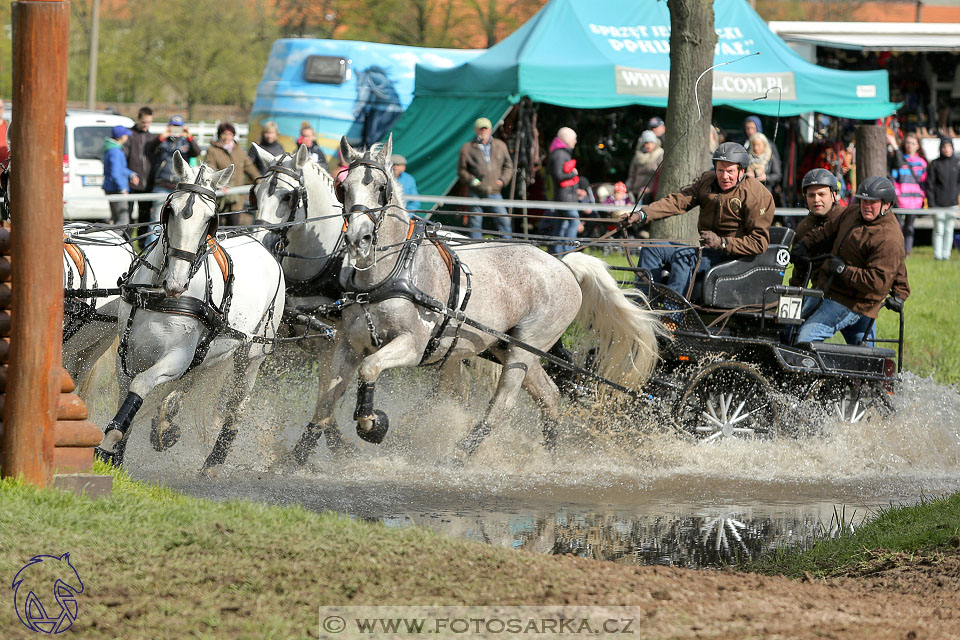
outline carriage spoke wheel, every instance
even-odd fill
[[[826,409],[827,417],[849,425],[881,418],[889,414],[891,410],[882,387],[878,383],[857,379],[831,379],[818,381],[810,391],[808,398],[819,403]]]
[[[776,436],[777,414],[769,383],[750,366],[738,362],[717,362],[708,366],[696,375],[674,407],[674,416],[680,428],[707,442],[717,441],[727,438],[750,438],[754,437],[771,438]]]

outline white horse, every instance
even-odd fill
[[[341,203],[337,202],[334,179],[312,157],[305,146],[301,145],[295,155],[274,156],[254,143],[254,147],[268,171],[253,189],[252,199],[257,209],[255,223],[270,225],[276,229],[263,235],[263,242],[281,264],[287,286],[287,311],[300,307],[308,312],[333,302],[340,297],[339,275],[343,259]],[[328,378],[333,350],[329,340],[321,337],[298,340],[299,346],[313,355],[318,363],[318,385],[322,387]],[[342,450],[345,446],[337,430],[327,431],[327,442],[331,448]],[[317,434],[316,425],[308,424],[307,432]],[[337,320],[325,316],[324,321],[337,325]],[[296,335],[303,331],[298,328],[287,333]]]
[[[341,274],[347,297],[357,302],[344,308],[341,334],[336,342],[332,379],[320,397],[313,422],[321,429],[335,428],[333,409],[355,370],[359,370],[356,414],[358,436],[372,442],[381,442],[388,428],[387,416],[374,408],[374,387],[383,370],[466,358],[488,350],[503,364],[499,382],[483,419],[456,445],[461,454],[471,455],[496,424],[502,422],[514,404],[521,385],[536,399],[544,419],[544,442],[549,448],[555,442],[559,403],[558,388],[544,371],[537,355],[456,320],[443,323],[444,316],[421,303],[428,298],[452,311],[462,310],[471,319],[542,351],[550,349],[575,319],[598,336],[600,345],[597,360],[601,373],[633,389],[639,388],[651,374],[657,358],[656,334],[664,329],[654,314],[628,301],[601,260],[580,254],[570,254],[562,262],[531,245],[498,243],[469,245],[450,250],[441,241],[423,237],[399,203],[399,188],[390,166],[392,139],[361,154],[341,139],[341,152],[351,168],[342,186],[347,249],[353,264]],[[306,432],[298,446],[311,444]],[[466,291],[472,294],[464,309]]]
[[[306,147],[301,145],[295,155],[274,156],[254,143],[254,148],[268,170],[253,190],[256,209],[256,222],[276,226],[276,230],[266,234],[263,241],[281,263],[289,293],[299,303],[313,306],[338,299],[340,291],[337,279],[342,261],[337,254],[341,246],[342,230],[341,205],[336,198],[334,180],[322,166],[315,162]]]
[[[69,292],[116,289],[120,279],[129,269],[136,254],[127,238],[119,232],[111,229],[97,230],[95,225],[71,223],[64,226],[63,272],[63,284],[65,292],[63,342],[63,363],[73,378],[77,381],[110,346],[116,335],[115,328],[120,301],[119,295],[95,295],[83,297],[72,297]]]
[[[254,385],[261,364],[271,347],[284,307],[284,280],[279,265],[264,247],[254,239],[243,236],[228,239],[219,244],[214,240],[217,218],[214,189],[228,184],[234,166],[215,172],[206,165],[194,170],[175,152],[174,172],[182,182],[164,205],[161,215],[162,235],[145,259],[136,263],[125,284],[119,315],[120,345],[117,358],[117,369],[123,403],[107,428],[97,454],[122,464],[127,431],[145,396],[158,385],[180,379],[188,370],[206,368],[232,357],[234,379],[227,385],[218,407],[219,436],[204,464],[204,471],[223,462],[237,433],[233,417],[241,410]],[[151,437],[166,445],[177,436],[161,433]],[[177,397],[173,391],[165,399],[161,410],[169,410]]]

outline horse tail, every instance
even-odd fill
[[[581,326],[593,334],[597,344],[596,362],[601,375],[633,389],[638,389],[647,381],[658,361],[658,335],[668,335],[655,312],[636,304],[626,297],[608,270],[608,266],[603,260],[579,252],[569,254],[561,260],[574,274],[582,290],[582,303],[576,319]]]

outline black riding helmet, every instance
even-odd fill
[[[802,180],[801,191],[805,193],[807,187],[812,186],[825,186],[831,189],[834,193],[838,193],[838,181],[835,175],[826,169],[820,168],[816,168],[807,172]]]
[[[741,169],[746,169],[750,163],[750,156],[744,147],[738,143],[730,142],[725,142],[717,146],[712,156],[712,162],[714,165],[719,161],[729,162],[738,164]]]
[[[885,177],[879,176],[869,176],[858,187],[854,195],[856,199],[876,200],[880,200],[886,203],[894,203],[896,199],[896,194],[894,186],[890,180]]]

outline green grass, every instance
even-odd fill
[[[937,382],[952,384],[960,383],[960,340],[956,331],[957,321],[960,316],[960,262],[955,254],[951,261],[937,261],[933,260],[932,247],[916,247],[907,261],[908,276],[912,292],[905,306],[905,334],[904,367],[908,370],[923,376],[932,376]],[[889,311],[882,311],[878,318],[878,338],[897,338],[897,316]]]
[[[781,551],[761,561],[746,564],[741,568],[762,573],[800,577],[807,573],[820,577],[847,575],[864,575],[878,568],[902,563],[916,557],[933,554],[960,546],[960,493],[943,498],[922,499],[920,503],[912,506],[892,506],[881,510],[851,533],[847,532],[835,538],[822,540],[806,551]]]
[[[332,514],[316,514],[298,506],[279,507],[245,501],[211,502],[132,480],[125,473],[98,463],[94,471],[114,475],[113,494],[95,501],[51,489],[41,490],[10,479],[0,480],[0,574],[7,583],[32,556],[69,554],[84,584],[81,612],[70,633],[83,638],[291,638],[316,637],[318,605],[419,604],[539,604],[577,601],[586,584],[597,593],[605,571],[619,571],[621,586],[609,589],[612,600],[630,600],[638,585],[623,568],[612,565],[597,572],[581,562],[449,538],[415,527],[397,529]],[[12,603],[0,607],[0,628],[4,639],[36,636],[17,621]]]
[[[922,376],[930,376],[939,383],[960,384],[960,340],[955,329],[960,313],[960,261],[956,256],[949,262],[933,260],[932,247],[916,247],[907,261],[911,295],[905,306],[905,332],[904,369]],[[894,339],[898,338],[898,315],[882,309],[878,318],[878,339]],[[626,257],[620,252],[606,256],[593,252],[614,266],[627,266]],[[616,276],[622,280],[627,279],[628,274],[621,273]]]

